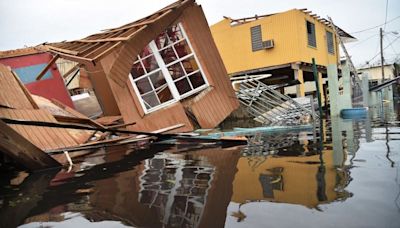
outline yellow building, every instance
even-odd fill
[[[303,96],[309,92],[315,91],[314,77],[312,73],[311,61],[315,58],[320,78],[326,78],[326,66],[329,64],[338,64],[339,60],[338,40],[329,22],[325,20],[305,9],[293,9],[285,12],[239,19],[234,19],[226,17],[221,21],[211,26],[211,31],[216,44],[229,74],[232,77],[248,74],[272,74],[272,76],[265,81],[270,84],[288,83],[297,79],[301,84],[284,89],[286,94],[294,93],[298,96]],[[345,39],[355,39],[350,35],[339,28],[338,29],[340,36]],[[321,80],[320,87],[324,84],[324,80]]]

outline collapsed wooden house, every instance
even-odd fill
[[[88,74],[97,97],[105,115],[122,115],[124,122],[137,122],[127,128],[131,130],[151,131],[177,124],[185,124],[179,131],[190,131],[197,127],[206,128],[214,128],[239,106],[238,102],[228,78],[227,73],[212,37],[208,25],[201,7],[192,0],[180,0],[162,9],[147,17],[120,27],[106,30],[79,40],[57,43],[43,44],[46,48],[57,56],[77,62],[83,66]]]
[[[30,47],[28,48],[24,48],[6,51],[0,51],[0,63],[10,67],[18,76],[30,93],[44,97],[48,99],[56,99],[74,109],[74,105],[64,83],[64,81],[55,63],[51,61],[53,57],[51,54],[40,48],[36,47]],[[42,75],[40,74],[44,69],[48,69]],[[36,77],[40,75],[40,79]],[[48,64],[49,60],[51,64]]]

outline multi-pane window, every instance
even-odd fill
[[[146,113],[150,112],[178,100],[182,99],[195,93],[207,87],[207,83],[192,49],[181,25],[177,24],[170,27],[147,45],[138,56],[131,70],[132,82],[136,91],[141,99],[140,101]]]
[[[333,34],[331,32],[327,31],[326,30],[326,35],[327,43],[328,53],[333,54],[335,53],[334,49],[334,45]]]
[[[261,25],[258,25],[250,28],[251,36],[252,51],[254,52],[255,51],[262,50],[263,48],[262,40]]]
[[[306,21],[307,35],[308,45],[314,47],[318,46],[316,44],[316,42],[315,25],[312,23],[308,21]]]

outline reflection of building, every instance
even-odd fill
[[[214,148],[193,151],[186,153],[173,154],[165,153],[144,161],[133,169],[125,172],[119,173],[110,178],[101,180],[95,182],[94,193],[90,195],[91,210],[84,212],[87,217],[96,221],[107,220],[118,220],[129,225],[143,227],[177,226],[192,227],[222,227],[225,222],[226,210],[232,195],[232,184],[236,169],[236,163],[239,156],[239,149],[228,149]]]
[[[316,208],[320,204],[338,200],[342,200],[349,197],[349,193],[344,190],[349,177],[346,171],[339,171],[333,163],[334,153],[332,150],[324,150],[322,156],[313,152],[311,148],[305,149],[307,146],[305,148],[283,147],[278,149],[279,156],[273,155],[264,156],[262,155],[246,157],[241,157],[238,162],[237,167],[237,171],[233,185],[234,187],[232,201],[242,204],[251,201],[265,200],[269,201],[285,203],[298,204],[311,208]],[[291,151],[289,150],[300,150],[298,151]]]
[[[168,226],[191,227],[195,227],[199,222],[202,216],[207,197],[207,192],[211,185],[214,169],[206,160],[200,164],[196,164],[196,162],[185,160],[181,158],[176,158],[168,156],[155,156],[157,157],[145,161],[145,170],[140,178],[141,182],[141,188],[139,196],[140,203],[147,205],[151,208],[154,207],[159,211],[160,222]]]

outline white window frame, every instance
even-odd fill
[[[129,72],[129,79],[137,96],[143,110],[145,114],[147,114],[163,108],[179,101],[203,90],[209,86],[209,82],[195,53],[188,37],[181,23],[178,23],[181,33],[182,31],[183,38],[168,45],[169,48],[178,43],[185,40],[190,48],[191,54],[185,56],[167,64],[166,65],[164,61],[154,40],[149,43],[149,47],[151,50],[158,64],[159,68],[140,76],[140,77],[133,79],[132,75]],[[143,99],[137,87],[135,82],[145,77],[147,77],[157,71],[161,71],[166,81],[168,87],[173,97],[171,100],[154,107],[147,109]],[[167,66],[170,66],[182,61],[190,57],[194,58],[199,69],[200,70],[187,74],[184,68],[183,68],[185,75],[179,80],[184,80],[188,77],[195,73],[199,72],[203,78],[205,84],[193,90],[188,91],[184,94],[180,95],[177,89],[174,81],[179,81],[173,79],[168,70]],[[179,57],[175,51],[174,51],[177,57]]]

